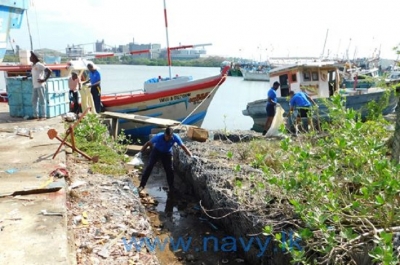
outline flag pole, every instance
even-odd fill
[[[167,56],[169,71],[169,77],[171,80],[172,75],[171,70],[171,57],[169,43],[168,29],[167,16],[166,4],[166,0],[164,0],[164,12],[165,24],[166,32],[167,50]]]

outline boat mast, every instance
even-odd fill
[[[30,28],[30,25],[28,17],[28,11],[26,10],[27,25],[28,29],[29,36],[30,42],[30,50],[33,51],[33,47],[32,36]]]
[[[329,29],[327,29],[326,36],[323,48],[322,53],[320,58],[322,61],[323,58],[326,45],[328,35]]]
[[[166,32],[167,50],[167,56],[169,71],[169,77],[171,80],[172,75],[171,70],[171,57],[169,43],[168,27],[167,18],[166,4],[166,0],[164,0],[164,12],[165,24]]]
[[[351,43],[351,38],[350,38],[348,47],[347,48],[346,52],[347,60],[349,61],[350,60],[349,55],[349,51]]]
[[[336,56],[336,60],[339,60],[339,54],[338,56],[339,52],[341,43],[341,39],[339,39],[339,42],[337,51]]]

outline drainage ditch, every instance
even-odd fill
[[[235,170],[235,164],[227,159],[227,154],[235,142],[245,142],[260,136],[252,132],[245,135],[240,134],[236,135],[231,134],[229,140],[222,134],[215,133],[213,142],[199,143],[184,139],[186,145],[200,160],[194,160],[187,157],[185,153],[179,148],[174,149],[175,183],[177,194],[170,198],[165,190],[167,186],[165,174],[160,163],[155,167],[146,187],[146,191],[149,197],[156,200],[156,204],[147,206],[147,211],[155,232],[160,242],[165,242],[166,238],[173,240],[175,247],[171,244],[163,250],[156,249],[158,258],[162,264],[278,264],[290,264],[290,256],[281,251],[279,246],[261,233],[266,219],[271,218],[281,219],[285,218],[284,212],[272,211],[267,214],[260,212],[255,212],[255,209],[265,208],[265,193],[271,192],[266,190],[250,195],[250,189],[240,189],[242,193],[237,195],[234,182],[240,179],[249,178],[256,175],[261,176],[261,172],[250,167],[242,166],[240,171]],[[187,245],[175,248],[178,240]],[[247,201],[239,201],[238,198],[247,198]]]
[[[149,219],[155,234],[158,240],[161,244],[155,248],[158,258],[161,264],[197,264],[201,265],[222,264],[246,264],[244,260],[244,256],[234,252],[221,250],[221,239],[226,237],[226,232],[212,220],[203,214],[198,202],[191,189],[176,173],[175,182],[175,186],[177,190],[174,196],[169,196],[166,190],[167,184],[165,175],[161,165],[158,164],[154,169],[145,190],[149,198],[156,202],[147,205],[147,211]],[[160,247],[166,241],[168,246]],[[220,239],[217,244],[216,239]]]

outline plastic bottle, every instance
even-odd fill
[[[133,187],[132,190],[135,195],[139,195],[138,189],[135,187]]]
[[[209,140],[212,141],[214,140],[214,133],[215,132],[211,131],[209,133]]]

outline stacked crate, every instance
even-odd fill
[[[7,85],[7,91],[10,117],[33,117],[32,95],[33,91],[32,84],[32,80],[24,80],[20,77],[11,77],[6,79]],[[45,94],[46,114],[39,113],[40,117],[46,116],[48,118],[55,117],[69,112],[69,98],[68,77],[63,78],[51,78],[47,80],[45,88]]]

